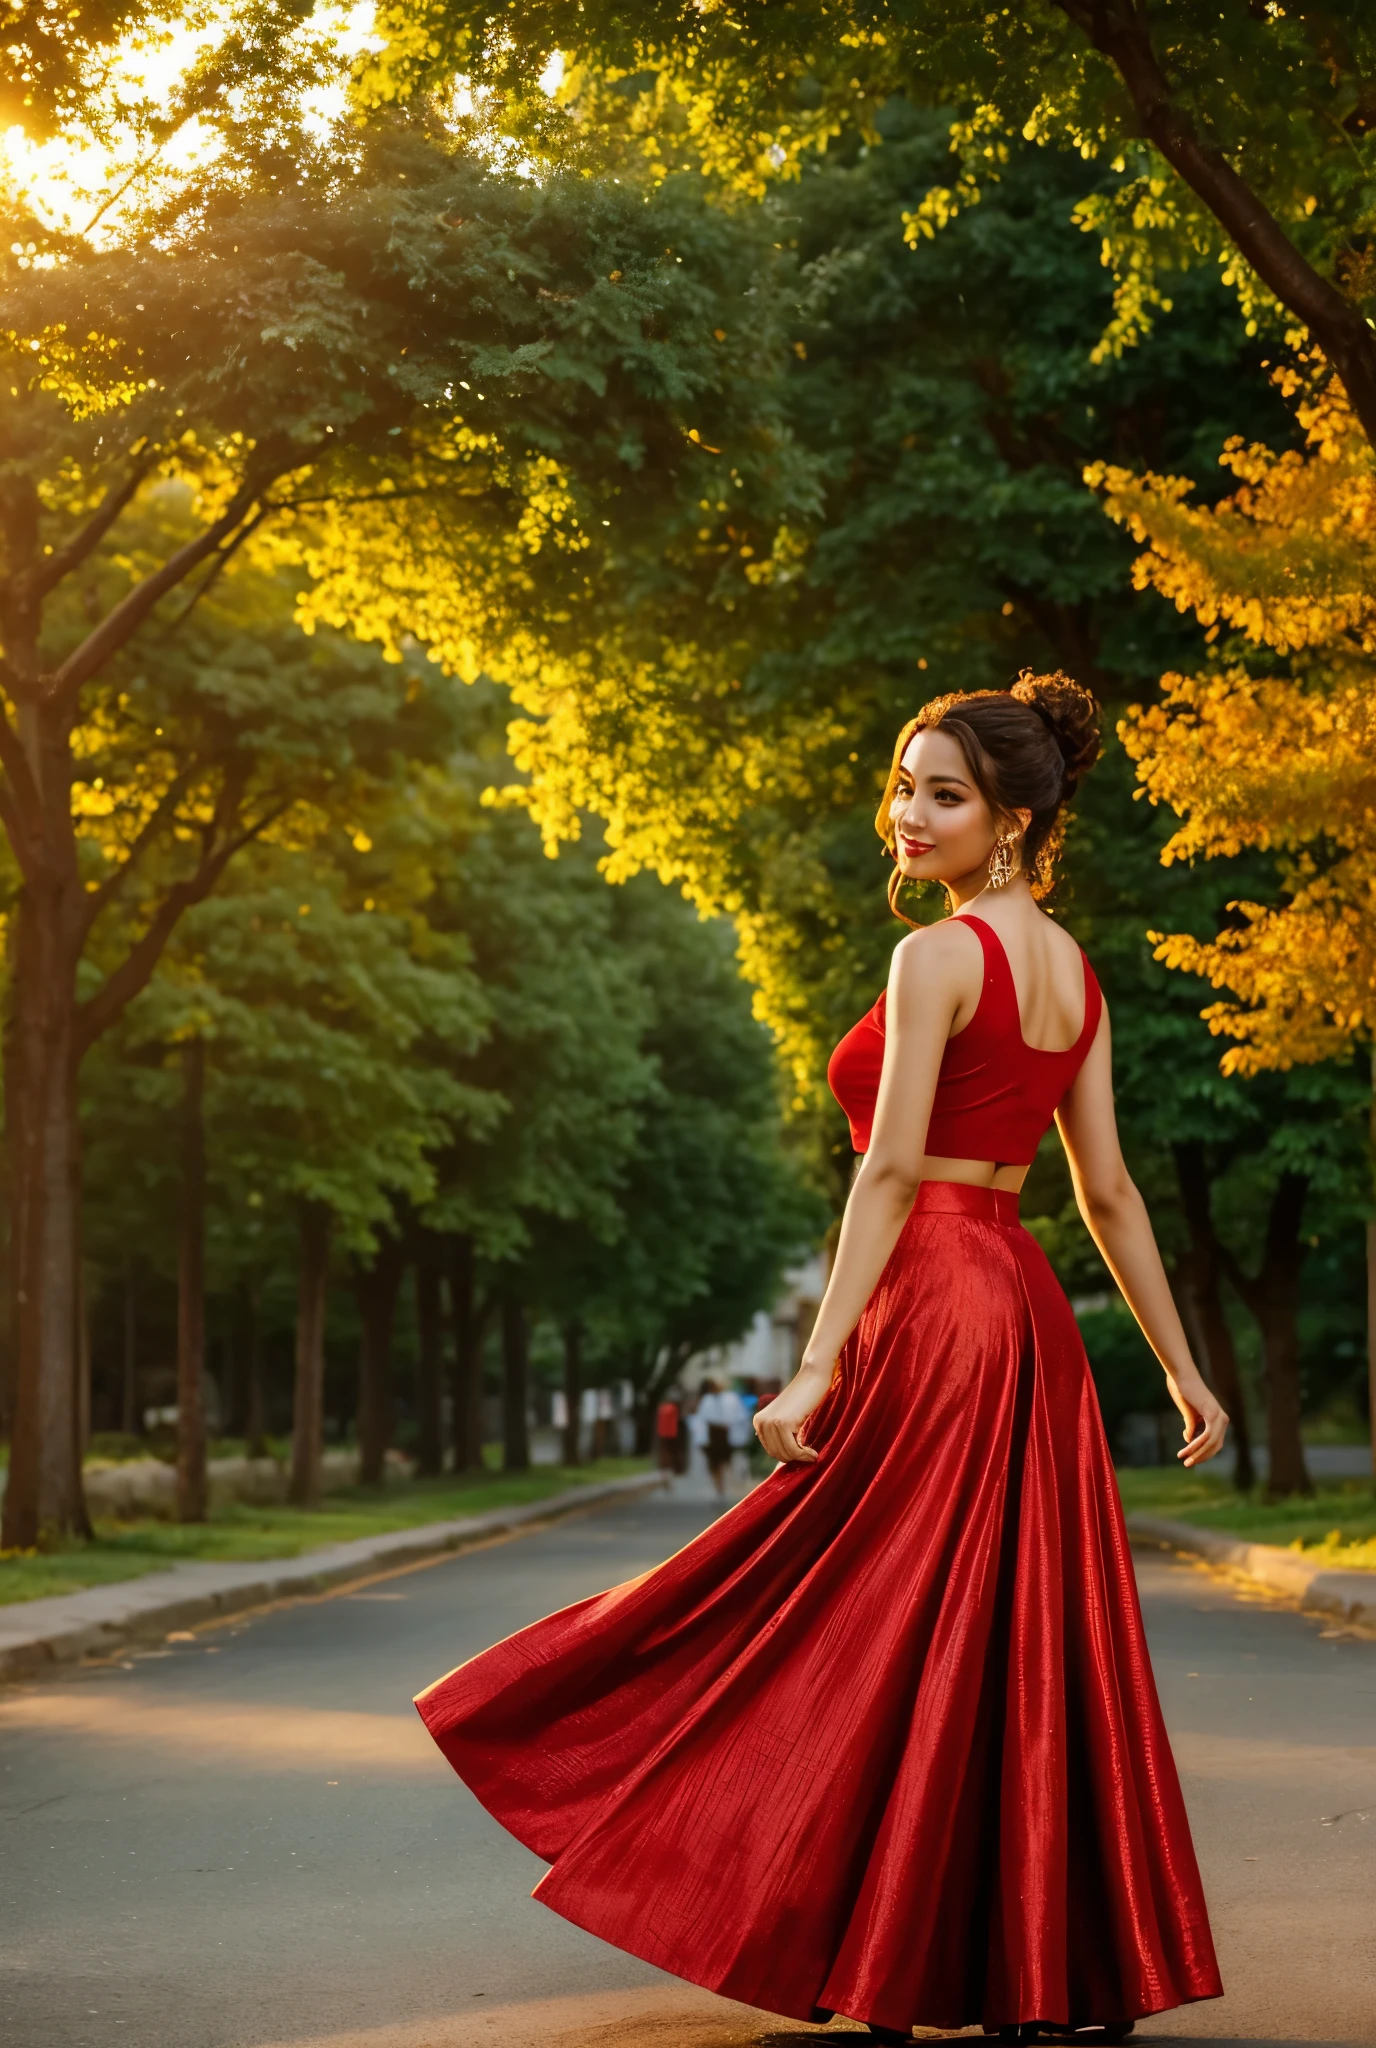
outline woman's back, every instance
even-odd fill
[[[979,951],[970,946],[970,976],[941,1060],[924,1147],[929,1159],[1026,1167],[1091,1046],[1103,1006],[1097,985],[1081,949],[1035,909],[1027,917],[1000,916],[999,925],[970,913],[949,922],[966,926]],[[886,997],[882,998],[837,1046],[827,1072],[832,1090],[849,1119],[856,1151],[868,1150],[883,1066],[886,1035]],[[1001,927],[1023,956],[1025,990],[1034,1016],[1028,1016]]]
[[[1068,933],[1033,904],[1021,899],[1011,903],[990,903],[988,913],[982,905],[978,917],[997,937],[1005,953],[1015,991],[1021,1037],[1029,1048],[1054,1052],[1068,1051],[1079,1039],[1084,1023],[1085,986],[1082,951]]]

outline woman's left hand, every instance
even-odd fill
[[[1179,1374],[1167,1373],[1168,1391],[1184,1422],[1185,1446],[1176,1456],[1187,1469],[1214,1458],[1223,1447],[1230,1418],[1197,1371]]]
[[[782,1462],[817,1462],[818,1452],[798,1440],[797,1432],[829,1391],[834,1373],[834,1362],[818,1364],[805,1362],[794,1378],[768,1405],[756,1410],[752,1421],[756,1435],[767,1454]]]

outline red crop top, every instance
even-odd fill
[[[924,1151],[930,1156],[1030,1165],[1061,1101],[1074,1080],[1093,1041],[1102,1009],[1102,996],[1088,960],[1084,957],[1085,1008],[1081,1035],[1067,1051],[1047,1051],[1027,1045],[1023,1037],[1015,985],[1003,945],[991,927],[973,915],[963,919],[978,935],[984,954],[984,985],[973,1017],[947,1043],[941,1062]],[[828,1083],[848,1118],[855,1151],[864,1152],[869,1147],[884,1055],[886,994],[839,1042],[828,1065]]]

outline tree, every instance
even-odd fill
[[[1243,488],[1215,507],[1189,506],[1189,480],[1100,469],[1110,512],[1148,546],[1137,562],[1136,578],[1194,613],[1214,643],[1226,627],[1231,637],[1202,673],[1165,675],[1161,701],[1130,713],[1123,734],[1151,802],[1168,804],[1181,820],[1161,851],[1166,863],[1261,848],[1279,857],[1281,887],[1277,901],[1241,897],[1229,906],[1229,923],[1211,939],[1180,933],[1158,938],[1158,958],[1242,999],[1215,1003],[1203,1013],[1212,1030],[1235,1041],[1223,1057],[1224,1071],[1253,1073],[1350,1058],[1355,1045],[1370,1043],[1376,996],[1376,850],[1371,805],[1372,695],[1376,618],[1369,592],[1374,459],[1339,385],[1319,378],[1306,389],[1290,371],[1278,380],[1299,402],[1308,451],[1275,455],[1263,446],[1231,442],[1223,457]],[[1368,1336],[1370,1388],[1376,1414],[1376,1317],[1372,1311]],[[1376,1225],[1368,1224],[1368,1271],[1376,1291]],[[1282,657],[1282,673],[1262,673],[1259,649]]]
[[[1017,136],[1062,143],[1112,167],[1114,187],[1088,196],[1082,215],[1119,269],[1119,309],[1109,344],[1140,332],[1149,305],[1166,302],[1162,274],[1222,256],[1248,307],[1270,300],[1288,311],[1324,350],[1342,378],[1367,438],[1376,440],[1376,338],[1369,320],[1376,280],[1367,257],[1376,76],[1376,24],[1359,0],[1320,7],[1252,6],[1223,11],[1203,0],[1173,0],[1165,10],[1138,0],[1033,0],[986,12],[945,0],[909,0],[882,13],[803,0],[768,6],[741,0],[704,11],[651,0],[633,9],[601,0],[547,0],[522,10],[519,24],[484,0],[433,0],[378,10],[385,47],[358,60],[361,93],[377,104],[458,74],[497,95],[505,122],[534,148],[586,157],[588,127],[635,140],[659,164],[685,129],[709,166],[751,189],[851,127],[875,134],[879,109],[896,93],[951,110],[955,166],[907,216],[910,233],[933,232],[990,187]],[[563,106],[551,107],[545,87],[556,51],[566,60]]]
[[[448,1240],[451,1305],[454,1319],[456,1466],[479,1461],[481,1344],[490,1323],[501,1319],[505,1462],[516,1471],[526,1464],[527,1304],[543,1298],[529,1274],[542,1265],[555,1224],[602,1244],[616,1237],[620,1222],[617,1193],[640,1132],[639,1110],[654,1070],[639,1046],[648,1009],[632,963],[614,941],[615,900],[596,870],[591,848],[574,847],[551,863],[526,817],[506,808],[477,809],[478,792],[511,776],[501,748],[505,698],[481,682],[464,705],[466,748],[450,762],[462,818],[451,865],[437,872],[431,914],[440,928],[462,934],[490,1006],[491,1026],[481,1045],[453,1068],[462,1084],[502,1107],[500,1115],[437,1157],[437,1192],[421,1214],[426,1227]]]
[[[725,444],[772,503],[791,478],[752,404],[760,335],[733,316],[729,346],[713,336],[746,287],[743,238],[686,192],[653,207],[628,190],[495,179],[419,130],[341,139],[337,158],[283,193],[228,190],[165,221],[159,235],[104,252],[54,236],[10,267],[2,296],[9,399],[0,408],[4,723],[0,723],[0,814],[22,879],[13,921],[7,1068],[18,1366],[6,1541],[25,1543],[77,1514],[72,1324],[77,1076],[83,1057],[144,985],[183,914],[209,897],[238,853],[318,793],[293,746],[259,745],[253,707],[207,704],[184,669],[155,723],[151,699],[130,685],[153,649],[240,560],[306,571],[303,622],[348,624],[395,655],[410,631],[467,676],[488,642],[518,663],[540,660],[544,624],[597,608],[605,533],[681,533]],[[147,743],[129,801],[106,800],[103,753],[133,756]],[[681,583],[717,566],[685,537]],[[664,244],[696,234],[702,260],[685,270]],[[585,661],[597,620],[563,634]]]
[[[295,701],[299,729],[309,730],[312,670],[322,664],[332,680],[333,743],[355,759],[348,812],[318,821],[301,845],[277,840],[248,849],[215,898],[186,916],[151,979],[88,1068],[85,1117],[93,1152],[90,1180],[98,1245],[119,1247],[130,1221],[131,1160],[149,1244],[168,1230],[177,1159],[158,1135],[175,1113],[166,1049],[189,1044],[209,1051],[201,1150],[208,1158],[216,1283],[221,1291],[261,1289],[265,1223],[277,1256],[297,1245],[301,1300],[296,1490],[313,1498],[318,1464],[324,1297],[331,1241],[352,1260],[366,1298],[360,1438],[367,1478],[378,1477],[387,1442],[387,1330],[401,1270],[389,1271],[397,1230],[435,1187],[429,1157],[492,1115],[493,1105],[445,1069],[470,1051],[485,1027],[486,1007],[461,944],[430,929],[422,907],[448,849],[423,792],[448,756],[460,691],[421,669],[392,665],[327,633],[274,650],[270,640],[253,642],[255,676],[267,668]],[[240,623],[211,604],[202,616],[202,634],[221,633],[220,672],[244,655]],[[239,1338],[249,1359],[256,1336],[246,1327]],[[119,1212],[114,1230],[101,1217],[107,1204]],[[181,1202],[184,1231],[195,1205]]]
[[[1239,903],[1234,927],[1206,946],[1173,941],[1163,956],[1243,998],[1210,1011],[1210,1027],[1236,1041],[1225,1063],[1234,1072],[1342,1056],[1370,1026],[1376,979],[1376,941],[1371,916],[1376,859],[1370,804],[1376,617],[1370,582],[1376,468],[1339,389],[1331,384],[1300,402],[1309,453],[1281,455],[1234,440],[1223,458],[1244,487],[1215,507],[1188,506],[1189,480],[1099,469],[1109,512],[1147,545],[1136,566],[1137,579],[1196,615],[1212,642],[1231,628],[1233,652],[1194,676],[1165,675],[1162,701],[1132,714],[1124,733],[1150,800],[1168,804],[1182,819],[1162,854],[1166,861],[1230,854],[1250,845],[1279,853],[1287,886],[1280,904]],[[1282,656],[1282,673],[1259,673],[1255,649]]]
[[[204,1121],[205,1041],[199,1034],[186,1039],[182,1048],[183,1085],[182,1204],[178,1281],[177,1430],[177,1510],[182,1522],[205,1521],[208,1504],[204,1386],[205,1362],[205,1252],[207,1195]]]

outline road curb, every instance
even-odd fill
[[[193,1560],[141,1578],[0,1608],[0,1681],[19,1679],[92,1655],[108,1654],[127,1644],[283,1600],[326,1592],[384,1571],[454,1553],[490,1538],[663,1487],[663,1474],[649,1473],[574,1489],[544,1499],[461,1518],[325,1546],[296,1558],[225,1564]]]
[[[1137,1512],[1125,1518],[1132,1541],[1183,1553],[1239,1574],[1264,1587],[1294,1600],[1301,1609],[1337,1617],[1352,1625],[1376,1631],[1376,1573],[1325,1569],[1291,1550],[1219,1534],[1185,1522]]]

